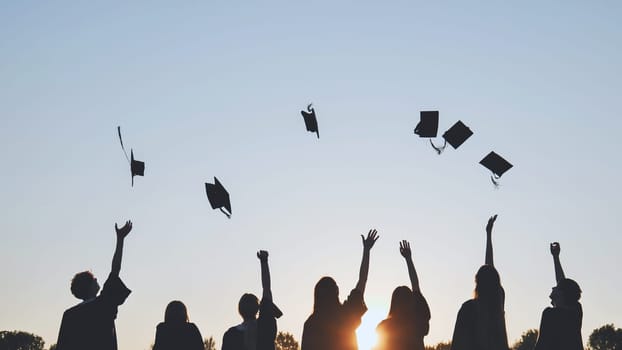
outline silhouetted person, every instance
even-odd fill
[[[156,336],[153,350],[204,350],[204,344],[199,330],[194,323],[189,322],[186,306],[180,301],[175,300],[170,302],[167,307],[165,313],[164,322],[158,324],[156,331]]]
[[[581,333],[582,319],[583,314],[580,302],[581,292],[579,285],[574,280],[566,278],[563,271],[559,257],[560,251],[560,244],[556,242],[550,245],[550,250],[554,260],[554,264],[557,286],[553,287],[550,296],[552,307],[548,307],[543,311],[540,326],[539,336],[535,348],[537,350],[544,350],[557,349],[572,350],[583,349],[583,345]]]
[[[261,303],[255,295],[249,293],[243,294],[239,302],[238,310],[243,319],[241,324],[230,328],[226,331],[223,337],[223,341],[222,350],[274,350],[277,331],[277,327],[276,318],[280,317],[282,313],[274,304],[272,299],[270,273],[268,263],[268,252],[261,250],[257,254],[261,264],[261,274],[263,293]]]
[[[361,323],[361,318],[367,310],[364,300],[364,293],[368,275],[370,254],[371,249],[378,238],[376,230],[370,230],[366,238],[362,234],[363,250],[363,255],[357,284],[343,304],[339,302],[339,291],[336,282],[330,277],[322,277],[315,286],[314,297],[314,307],[313,312],[305,322],[303,331],[301,349],[306,350],[354,350],[358,348],[355,331]]]
[[[469,300],[463,304],[457,316],[451,347],[452,350],[509,350],[508,346],[504,312],[504,304],[505,294],[500,282],[500,277],[494,266],[491,237],[493,227],[497,214],[489,219],[486,229],[487,236],[485,265],[481,266],[475,277],[476,286],[473,299]]]
[[[409,242],[403,240],[400,244],[400,253],[405,258],[411,283],[412,290],[405,286],[398,287],[393,291],[389,313],[387,319],[383,320],[377,327],[378,339],[378,346],[374,349],[379,350],[424,350],[424,336],[428,334],[429,328],[430,310],[426,300],[420,290],[419,282],[413,261]]]
[[[115,223],[116,237],[116,246],[112,261],[111,271],[100,294],[97,295],[100,287],[96,279],[90,271],[81,272],[75,275],[71,283],[71,293],[83,302],[65,311],[62,320],[57,343],[57,350],[117,350],[117,341],[114,321],[117,314],[118,306],[124,303],[131,292],[124,284],[119,276],[122,259],[124,239],[132,229],[132,221],[128,221],[120,230]]]

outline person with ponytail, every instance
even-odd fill
[[[275,350],[275,341],[277,334],[277,323],[276,319],[281,317],[283,314],[279,308],[273,303],[273,298],[271,288],[271,280],[268,262],[269,253],[264,250],[259,250],[256,255],[260,262],[262,289],[262,297],[261,302],[254,294],[248,293],[243,294],[238,303],[238,311],[243,320],[242,324],[229,328],[224,334],[223,339],[222,350]]]

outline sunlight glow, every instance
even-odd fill
[[[379,323],[386,318],[386,307],[380,307],[374,306],[369,308],[365,315],[363,317],[361,326],[357,330],[357,337],[359,348],[361,350],[369,350],[373,349],[376,345],[377,341],[377,337],[376,328]]]

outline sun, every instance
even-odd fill
[[[383,308],[375,307],[371,307],[362,318],[362,322],[356,333],[357,335],[358,345],[360,350],[370,350],[374,348],[377,344],[377,338],[376,327],[382,320],[386,318],[386,310]]]

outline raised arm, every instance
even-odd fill
[[[556,281],[558,283],[563,279],[565,279],[565,275],[561,265],[560,259],[559,254],[560,256],[560,245],[558,242],[554,242],[550,244],[550,250],[553,257]]]
[[[486,265],[490,265],[494,267],[493,254],[492,239],[491,237],[494,224],[497,218],[497,215],[493,215],[495,216],[490,217],[487,224],[486,229],[487,238],[486,243],[486,248],[485,263]]]
[[[411,248],[409,242],[404,239],[400,244],[400,254],[405,258],[408,270],[410,280],[413,292],[420,292],[420,288],[418,279],[417,275],[412,258]]]
[[[128,220],[123,227],[119,228],[115,222],[116,238],[117,236],[116,246],[112,261],[111,276],[118,277],[120,272],[122,260],[124,239],[129,234],[132,229],[132,222]]]
[[[263,293],[262,300],[272,300],[271,287],[271,282],[268,261],[268,257],[269,255],[267,251],[261,250],[256,254],[261,264],[261,279],[262,283]]]
[[[376,230],[372,228],[368,233],[367,237],[361,236],[363,244],[363,255],[361,263],[359,275],[359,279],[355,288],[363,294],[365,290],[368,274],[369,269],[370,251],[376,241],[379,237]]]

